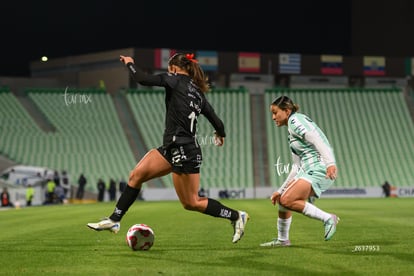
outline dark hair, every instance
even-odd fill
[[[299,109],[299,105],[294,103],[293,102],[289,97],[285,96],[281,96],[274,100],[271,105],[274,105],[279,107],[280,109],[285,110],[290,110],[293,112],[297,112]]]
[[[169,59],[168,66],[174,65],[186,71],[189,75],[195,84],[199,87],[202,92],[207,92],[210,88],[208,81],[208,78],[198,63],[193,54],[176,53]]]

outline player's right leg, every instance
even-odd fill
[[[330,219],[328,220],[324,223],[325,231],[325,235],[324,237],[326,242],[332,238],[336,231],[336,226],[338,223],[340,219],[336,215],[332,214]]]

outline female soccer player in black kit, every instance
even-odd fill
[[[202,152],[196,138],[197,117],[201,114],[205,116],[214,128],[216,145],[222,146],[226,135],[223,123],[207,100],[204,94],[209,90],[208,80],[193,54],[177,53],[170,58],[168,65],[168,72],[154,75],[144,73],[140,68],[136,67],[132,58],[127,56],[120,56],[120,61],[125,64],[133,78],[137,83],[147,86],[157,86],[164,87],[166,92],[165,99],[166,108],[165,127],[162,146],[156,149],[152,149],[142,158],[131,172],[127,187],[120,197],[111,216],[97,223],[88,223],[87,226],[97,231],[108,230],[117,233],[120,229],[120,221],[139,194],[143,183],[151,179],[172,173],[172,178],[177,195],[181,203],[186,210],[197,211],[211,216],[223,218],[230,220],[234,230],[232,242],[236,243],[242,238],[249,215],[245,212],[232,209],[211,198],[199,197],[200,167],[202,160]]]

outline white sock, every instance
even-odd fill
[[[305,207],[302,212],[305,216],[307,216],[311,218],[317,219],[322,221],[325,222],[331,218],[331,214],[328,213],[320,209],[314,205],[308,202],[305,202]]]
[[[289,234],[290,226],[292,221],[292,217],[291,217],[287,219],[278,218],[277,222],[278,236],[278,240],[283,241],[289,240]]]

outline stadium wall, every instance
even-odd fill
[[[105,89],[108,93],[112,94],[122,89],[130,88],[130,80],[129,75],[124,67],[120,65],[119,55],[125,55],[134,56],[134,48],[126,48],[82,55],[71,56],[53,59],[47,62],[36,61],[32,62],[30,66],[33,78],[54,78],[59,81],[60,87],[79,88],[96,88]]]
[[[268,199],[275,190],[275,188],[269,187],[261,187],[257,188],[233,188],[228,189],[210,188],[205,190],[205,195],[211,198],[218,199],[222,199],[221,195],[223,191],[226,191],[228,195],[228,199],[238,200],[243,199]],[[321,199],[326,198],[377,198],[384,197],[381,187],[369,187],[365,188],[333,188],[322,194]],[[149,201],[178,200],[175,190],[172,188],[148,188],[144,187],[143,189],[142,196],[144,200]],[[10,197],[16,208],[26,206],[25,194],[27,190],[24,188],[9,188]],[[414,197],[414,186],[410,187],[396,187],[392,192],[391,197],[398,197],[403,198]],[[37,185],[35,188],[35,194],[31,204],[34,206],[43,205],[45,198],[45,189]],[[108,201],[108,197],[105,193],[105,201]]]
[[[132,56],[146,72],[154,72],[167,70],[155,62],[158,50],[164,50],[192,52],[198,51],[183,49],[153,49],[125,48],[101,52],[53,59],[47,62],[33,61],[30,67],[33,78],[55,78],[61,86],[76,88],[100,88],[104,85],[108,93],[113,94],[121,90],[132,88],[141,88],[129,76],[119,61],[119,54]],[[337,76],[349,77],[348,86],[363,86],[365,77],[364,72],[363,55],[353,56],[342,56],[341,73],[337,75],[323,74],[321,70],[321,55],[301,55],[300,68],[299,74],[280,74],[280,53],[274,53],[257,53],[259,58],[258,67],[250,74],[267,75],[274,81],[270,85],[277,86],[285,86],[289,84],[291,76],[321,76],[326,77]],[[246,73],[240,67],[239,60],[241,56],[241,52],[217,52],[216,59],[217,65],[215,70],[205,70],[215,87],[230,87],[231,79],[234,74]],[[407,57],[399,57],[385,56],[385,65],[383,77],[394,78],[405,78],[414,74],[407,71]]]
[[[227,191],[230,199],[263,199],[270,198],[271,194],[277,189],[273,187],[258,187],[256,188],[233,188],[228,189],[210,188],[205,190],[206,196],[217,199],[220,199],[220,195],[223,191]],[[322,194],[321,198],[375,198],[384,197],[384,195],[381,187],[363,187],[359,188],[333,188]],[[173,188],[164,189],[158,188],[143,188],[143,198],[148,201],[167,200],[178,200],[177,196]],[[391,196],[394,197],[414,197],[414,186],[410,187],[394,187]]]

